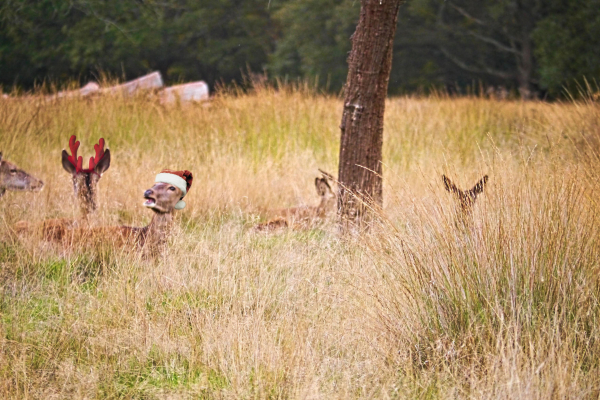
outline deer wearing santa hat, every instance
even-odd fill
[[[60,235],[55,235],[50,238],[59,240],[65,245],[86,244],[102,242],[107,242],[117,247],[132,246],[145,250],[151,255],[159,254],[164,248],[173,224],[174,217],[173,212],[184,208],[186,204],[183,200],[191,188],[193,177],[191,172],[186,170],[182,171],[164,170],[156,176],[154,185],[143,193],[144,200],[143,205],[152,210],[154,214],[150,224],[144,227],[114,226],[93,228],[89,227],[81,227],[63,230]]]
[[[144,192],[144,206],[150,209],[154,212],[153,218],[148,226],[139,228],[122,226],[118,228],[123,238],[130,240],[133,239],[138,246],[148,248],[153,254],[161,250],[166,243],[173,224],[173,211],[182,209],[187,205],[183,200],[191,188],[193,177],[192,173],[186,170],[182,171],[174,171],[166,169],[157,175],[155,179],[155,184]]]

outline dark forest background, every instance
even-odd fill
[[[241,82],[245,73],[250,71],[285,80],[307,79],[332,92],[339,91],[345,81],[347,69],[346,58],[351,45],[350,39],[359,16],[360,0],[69,0],[1,0],[0,5],[0,84],[6,92],[15,86],[28,89],[41,82],[64,83],[77,80],[82,83],[97,78],[100,72],[121,78],[131,79],[158,69],[168,83],[205,79],[212,88],[217,83]],[[461,93],[470,88],[502,87],[522,96],[560,97],[567,90],[576,91],[586,80],[593,83],[600,78],[600,0],[409,0],[401,7],[394,49],[394,58],[389,90],[393,94],[440,89]]]

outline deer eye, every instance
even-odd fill
[[[17,170],[13,168],[14,169],[10,169],[10,173],[12,174],[16,174],[17,172]]]
[[[175,191],[175,187],[174,186],[170,186],[169,189],[169,190],[174,191]]]

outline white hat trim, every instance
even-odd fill
[[[179,176],[174,174],[168,173],[160,173],[156,176],[155,183],[166,183],[171,184],[175,186],[181,190],[184,197],[187,193],[187,181]],[[184,204],[181,208],[185,207],[185,202]]]

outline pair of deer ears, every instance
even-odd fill
[[[483,192],[484,187],[487,182],[489,178],[488,175],[485,175],[475,184],[473,188],[468,191],[477,194]],[[444,175],[442,177],[446,191],[457,193],[462,192],[451,180]]]
[[[104,173],[110,166],[111,157],[109,148],[104,152],[104,156],[102,158],[94,168],[94,172],[100,175]],[[62,166],[68,173],[73,174],[77,172],[75,167],[69,160],[69,155],[66,150],[62,150]]]

